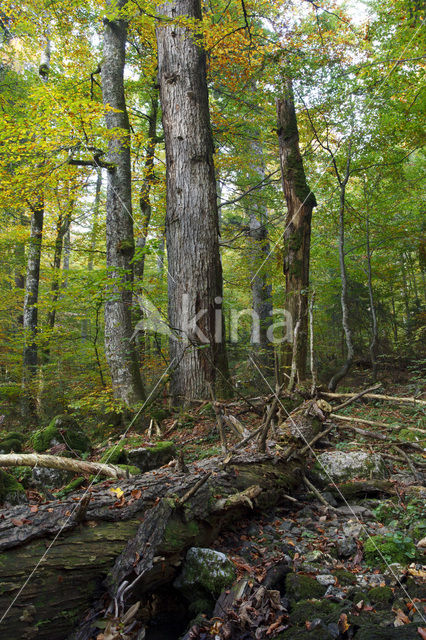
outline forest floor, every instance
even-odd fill
[[[392,490],[383,492],[370,484],[363,492],[352,495],[335,492],[332,487],[320,487],[326,505],[304,484],[290,501],[267,512],[253,511],[250,516],[233,524],[217,538],[211,547],[227,555],[234,565],[238,579],[227,593],[226,608],[222,598],[191,621],[185,639],[242,640],[268,638],[311,640],[354,638],[358,640],[426,638],[426,572],[424,564],[426,525],[424,475],[420,472],[425,455],[415,454],[420,465],[415,474],[406,461],[383,457]],[[215,415],[211,403],[201,403],[192,410],[159,419],[161,434],[140,433],[131,428],[123,441],[117,427],[94,449],[90,459],[97,460],[116,442],[123,448],[148,447],[165,437],[174,443],[187,463],[219,455],[221,448]],[[398,438],[424,446],[425,423],[424,410],[419,406],[361,399],[343,410],[342,415],[405,427],[398,431]],[[344,428],[332,430],[316,450],[316,454],[328,451],[360,451],[388,455],[390,450],[388,440],[374,439]],[[161,611],[146,634],[146,640],[171,640],[179,637],[170,627],[170,612]],[[245,402],[234,401],[226,407],[251,431],[262,423],[262,417],[248,411]],[[27,494],[30,505],[36,506],[52,497],[65,487],[57,486],[44,495],[40,488],[28,487]],[[390,384],[386,386],[386,395],[407,396],[417,392],[412,384]],[[388,429],[360,426],[388,437]],[[227,433],[229,447],[238,442],[234,435]],[[308,468],[315,463],[315,454],[307,459]],[[373,479],[354,477],[354,481]]]

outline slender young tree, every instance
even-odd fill
[[[103,62],[101,68],[103,102],[106,108],[106,124],[111,133],[109,144],[108,160],[110,164],[107,171],[106,234],[107,264],[110,285],[105,307],[105,351],[111,375],[114,396],[129,406],[143,399],[144,391],[134,346],[131,340],[132,332],[131,316],[134,243],[131,196],[130,129],[124,93],[124,79],[125,51],[127,36],[127,22],[119,15],[125,4],[125,0],[119,0],[115,3],[111,0],[106,5],[111,9],[115,7],[116,15],[113,20],[104,18],[104,33]]]
[[[286,306],[291,315],[294,328],[298,323],[297,342],[293,350],[286,345],[283,354],[283,367],[287,369],[291,368],[293,353],[296,360],[295,364],[296,370],[295,379],[303,380],[306,376],[308,333],[308,302],[310,247],[312,212],[316,204],[316,200],[307,183],[304,167],[299,145],[299,136],[292,84],[291,79],[285,79],[284,96],[277,101],[278,131],[280,161],[282,182],[287,208],[287,215],[284,234],[284,271],[286,283]]]
[[[169,322],[175,334],[170,343],[170,355],[175,368],[171,381],[171,391],[174,398],[182,400],[197,397],[209,397],[209,383],[216,383],[217,388],[228,376],[222,313],[222,269],[220,257],[216,182],[213,159],[213,147],[206,77],[206,61],[201,39],[194,28],[185,27],[171,21],[185,16],[196,24],[201,18],[200,0],[177,0],[162,5],[159,10],[161,20],[157,28],[159,81],[166,149],[166,175],[167,191],[166,236],[169,276]]]
[[[41,187],[36,194],[35,202],[31,207],[31,226],[27,257],[27,264],[25,282],[25,292],[23,314],[24,347],[23,354],[23,393],[21,407],[23,418],[27,420],[35,419],[36,409],[29,386],[37,372],[38,360],[38,350],[36,340],[38,328],[38,306],[41,256],[45,201],[43,189]],[[50,69],[51,45],[49,36],[47,36],[45,48],[42,55],[39,67],[39,79],[44,83],[48,82]]]

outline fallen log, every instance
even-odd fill
[[[120,587],[122,600],[151,591],[173,580],[188,547],[209,545],[222,529],[247,513],[251,507],[266,509],[280,502],[300,484],[304,469],[300,460],[290,462],[268,455],[243,453],[234,456],[225,467],[219,457],[189,465],[189,473],[179,473],[170,466],[127,479],[104,482],[88,491],[71,494],[66,499],[41,505],[37,508],[21,505],[0,511],[0,634],[4,640],[32,638],[39,640],[63,640],[77,625],[85,612],[108,586],[110,597],[116,598]],[[83,635],[74,637],[89,637],[86,629]],[[129,584],[123,590],[123,581]]]
[[[70,471],[79,474],[99,475],[115,479],[128,476],[126,471],[114,465],[95,462],[90,462],[46,454],[24,454],[10,453],[10,454],[0,454],[0,467],[14,467],[19,466],[38,467]]]
[[[367,393],[362,396],[363,398],[372,399],[384,400],[393,402],[398,403],[408,403],[416,405],[426,406],[426,400],[422,400],[414,397],[401,397],[384,395],[380,394]],[[319,394],[321,396],[330,399],[351,398],[355,395],[352,393],[348,393],[326,392],[321,391]]]

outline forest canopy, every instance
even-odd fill
[[[61,412],[140,406],[158,385],[176,403],[210,396],[211,385],[220,397],[283,383],[303,385],[313,372],[317,382],[334,389],[347,372],[362,366],[375,379],[382,368],[397,366],[417,372],[424,362],[425,314],[424,169],[423,128],[424,6],[415,0],[367,2],[237,0],[202,3],[184,0],[157,5],[143,1],[85,2],[29,0],[23,3],[3,2],[1,11],[0,118],[0,293],[0,393],[4,414],[34,423]]]

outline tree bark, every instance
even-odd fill
[[[308,302],[310,245],[312,212],[317,203],[314,195],[308,186],[299,144],[299,135],[291,80],[287,78],[284,90],[284,96],[277,101],[278,131],[280,160],[282,183],[287,206],[287,215],[284,236],[284,272],[286,280],[286,306],[291,316],[294,327],[298,320],[300,308],[300,322],[298,336],[296,369],[298,381],[306,379],[308,340]],[[291,346],[285,345],[283,352],[283,368],[291,368],[292,352]]]
[[[130,406],[144,399],[144,392],[135,349],[131,340],[132,332],[131,310],[132,296],[134,241],[131,195],[130,136],[129,121],[125,102],[124,87],[125,50],[127,35],[127,23],[118,15],[126,1],[120,0],[115,4],[111,0],[107,3],[109,8],[115,7],[117,13],[113,20],[104,19],[104,57],[101,70],[103,103],[107,107],[106,116],[106,125],[109,130],[115,130],[110,137],[108,159],[113,166],[107,170],[107,209],[106,232],[107,266],[110,283],[108,295],[105,306],[105,352],[111,375],[114,396]]]
[[[124,580],[133,581],[138,578],[137,585],[124,597],[138,597],[172,581],[189,547],[209,545],[226,526],[249,512],[254,505],[259,509],[267,509],[285,500],[284,494],[289,493],[299,485],[302,473],[300,462],[284,462],[269,456],[244,453],[236,456],[225,467],[217,457],[190,465],[189,473],[179,473],[168,467],[127,480],[121,479],[118,486],[125,492],[120,501],[107,484],[93,486],[90,494],[74,494],[63,500],[39,506],[36,513],[24,504],[0,513],[0,552],[8,551],[0,557],[0,609],[3,613],[0,623],[0,632],[6,640],[35,637],[39,640],[63,640],[75,627],[100,593],[107,590],[113,598]],[[87,637],[88,624],[75,634],[75,638]],[[77,499],[85,495],[91,495],[90,502]],[[20,593],[20,588],[29,576],[29,581]],[[95,602],[94,615],[99,610]]]
[[[262,196],[256,191],[246,197],[245,204],[249,217],[249,233],[250,243],[249,250],[250,272],[250,282],[252,298],[252,308],[259,323],[259,335],[256,335],[256,321],[252,323],[251,343],[255,351],[260,351],[261,358],[267,365],[271,365],[273,355],[272,344],[267,334],[272,322],[272,288],[269,270],[269,263],[270,247],[268,237],[267,223],[268,211]],[[259,131],[255,130],[251,135],[250,150],[252,175],[257,183],[265,180],[265,170],[263,152],[259,138]]]
[[[339,223],[339,259],[341,282],[341,295],[342,325],[344,333],[347,351],[346,360],[342,366],[332,377],[328,385],[329,391],[334,392],[338,384],[348,373],[352,365],[354,357],[354,349],[351,329],[349,320],[347,275],[345,259],[345,219],[346,197],[346,188],[350,175],[351,153],[351,141],[349,147],[344,178],[342,179],[338,171],[336,173],[339,182],[340,190]]]
[[[159,12],[164,19],[157,28],[159,81],[166,149],[166,173],[167,195],[166,231],[169,277],[169,323],[175,333],[170,342],[170,357],[177,365],[171,379],[171,393],[175,401],[184,402],[192,398],[209,398],[208,382],[216,385],[216,392],[225,387],[228,376],[222,309],[222,269],[219,251],[218,214],[216,188],[206,75],[206,61],[200,35],[193,29],[169,22],[182,16],[195,20],[196,25],[201,19],[200,0],[177,0],[160,6]]]
[[[66,470],[82,474],[94,474],[113,478],[126,477],[126,471],[113,465],[91,462],[47,454],[21,454],[11,453],[0,455],[0,467],[10,467],[23,466],[45,468]]]
[[[375,382],[377,378],[377,371],[378,365],[377,358],[378,330],[377,317],[373,291],[372,278],[371,252],[370,245],[369,215],[367,211],[366,224],[366,238],[367,260],[367,266],[368,286],[370,305],[371,327],[371,341],[369,346],[373,375],[373,382]]]
[[[30,386],[37,372],[38,360],[38,350],[36,340],[38,325],[38,302],[44,214],[44,193],[41,187],[36,195],[35,203],[31,208],[31,227],[27,261],[23,315],[24,346],[23,355],[23,394],[21,402],[21,409],[24,420],[36,420],[36,411],[34,394]],[[51,52],[50,39],[47,38],[46,45],[39,66],[39,75],[42,82],[47,84],[50,68],[50,60]]]

